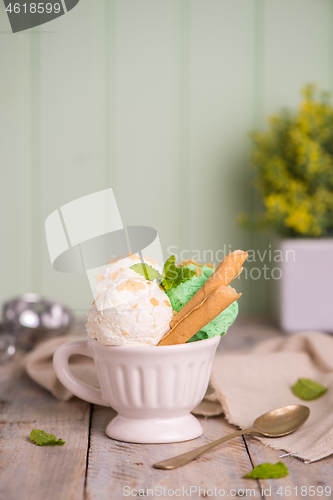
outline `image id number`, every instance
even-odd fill
[[[297,487],[299,486],[292,487],[288,486],[284,487],[281,486],[277,491],[277,495],[289,497],[289,496],[293,496],[293,498],[298,496],[303,497],[312,497],[316,496],[319,497],[323,496],[330,497],[331,495],[331,487],[327,486],[323,487],[324,486],[308,486],[310,487],[305,486]]]
[[[22,4],[16,3],[10,3],[6,9],[7,12],[12,14],[12,13],[16,14],[23,13],[30,13],[32,14],[37,13],[41,14],[45,13],[49,14],[53,12],[56,14],[60,13],[61,8],[60,3],[54,3],[56,4],[40,2],[38,3],[32,3],[28,4],[26,3]]]

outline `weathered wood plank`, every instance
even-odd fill
[[[301,498],[308,498],[312,497],[317,498],[333,498],[333,479],[332,475],[333,465],[333,456],[328,457],[317,462],[309,464],[291,456],[287,456],[280,458],[285,452],[273,449],[262,444],[255,438],[245,436],[245,440],[254,466],[267,462],[274,463],[281,461],[286,464],[289,470],[289,475],[283,478],[267,480],[260,480],[260,489],[263,490],[263,497],[275,500],[280,500],[286,498],[294,499]],[[309,489],[310,485],[314,488]],[[325,494],[325,486],[327,489]]]
[[[8,500],[82,500],[83,496],[85,476],[90,414],[90,405],[75,398],[66,403],[58,402],[53,396],[29,379],[21,367],[19,359],[9,365],[0,368],[1,401],[0,408],[1,437],[0,498]],[[41,429],[65,440],[66,444],[62,446],[39,447],[31,443],[29,439],[30,430],[34,428]]]
[[[160,490],[160,496],[173,497],[172,493],[167,494],[169,489],[174,490],[179,489],[179,498],[186,497],[186,489],[189,494],[192,485],[191,498],[200,498],[206,494],[208,490],[216,488],[217,494],[220,489],[225,490],[225,496],[230,496],[230,489],[253,489],[252,497],[260,498],[258,485],[254,482],[250,483],[242,478],[252,467],[242,438],[237,438],[220,448],[211,451],[185,467],[170,471],[157,470],[151,466],[155,462],[184,452],[213,440],[234,430],[222,417],[215,417],[207,419],[199,418],[204,429],[204,436],[190,442],[156,445],[146,445],[123,443],[108,438],[104,432],[107,424],[115,414],[111,409],[94,406],[92,417],[90,446],[87,477],[86,498],[90,500],[108,500],[112,498],[124,498],[124,493],[132,492],[129,496],[140,496],[140,490],[144,491],[146,496],[157,497]]]

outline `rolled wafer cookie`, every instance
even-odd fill
[[[161,340],[157,346],[181,344],[186,342],[202,328],[215,318],[233,302],[238,299],[241,295],[236,292],[236,290],[230,287],[222,285],[205,299],[201,305],[191,311],[191,313],[173,327]]]
[[[214,272],[201,288],[199,289],[189,301],[171,320],[169,325],[171,329],[200,304],[213,292],[223,285],[226,286],[242,272],[242,265],[248,256],[248,253],[240,250],[236,250],[225,257]]]

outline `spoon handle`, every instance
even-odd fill
[[[249,428],[244,430],[240,430],[218,439],[190,451],[174,457],[153,464],[153,467],[160,469],[169,469],[167,470],[178,468],[185,465],[193,460],[199,456],[203,453],[237,436],[242,435],[248,433],[259,432],[253,428]]]

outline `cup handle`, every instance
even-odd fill
[[[76,353],[82,355],[93,358],[87,346],[87,341],[83,340],[78,340],[76,341],[71,341],[64,344],[55,351],[53,359],[53,364],[55,372],[61,383],[76,396],[91,403],[109,407],[110,406],[105,399],[101,390],[85,384],[75,377],[72,373],[69,367],[69,358]]]

